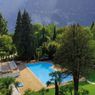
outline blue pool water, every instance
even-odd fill
[[[45,83],[51,79],[52,78],[48,75],[52,72],[54,72],[54,69],[50,68],[54,65],[52,63],[46,62],[38,62],[34,64],[29,64],[25,65],[27,66],[29,70],[31,70],[42,83],[47,84]],[[64,79],[63,78],[63,82],[67,82],[72,80],[72,76],[71,75],[69,76]]]

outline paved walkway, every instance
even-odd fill
[[[86,81],[90,84],[95,85],[95,82],[92,82],[88,80]]]
[[[25,90],[30,89],[34,91],[37,91],[44,87],[42,83],[36,78],[34,74],[27,69],[25,65],[21,64],[23,65],[19,65],[20,73],[20,75],[16,80],[20,82],[23,82],[24,86],[23,87],[19,87],[18,89],[20,93],[21,91],[21,94],[23,94]]]
[[[13,84],[12,85],[12,95],[21,95]]]

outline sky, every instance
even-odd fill
[[[44,24],[51,23],[55,23],[59,25],[65,25],[69,24],[73,22],[78,22],[82,24],[83,25],[88,25],[93,21],[95,21],[95,0],[0,0],[0,11],[5,18],[8,22],[8,27],[9,31],[14,31],[14,29],[16,21],[17,14],[19,10],[23,10],[26,9],[29,13],[31,17],[33,22],[39,22]]]
[[[13,21],[14,23],[16,18],[14,20],[12,16],[15,16],[15,18],[19,9],[20,9],[24,6],[27,0],[0,0],[0,13],[2,13],[2,14],[7,21],[8,23],[9,30],[10,32],[12,28],[13,31],[14,25],[12,27],[12,24],[14,24]]]
[[[11,13],[16,12],[14,11],[20,8],[20,7],[24,5],[27,0],[0,0],[0,10],[4,15],[9,14],[7,15],[11,15]]]
[[[40,2],[39,4],[39,0],[30,0],[31,1],[27,0],[0,0],[0,11],[5,18],[8,22],[8,26],[10,31],[13,30],[14,26],[14,23],[16,19],[17,14],[20,9],[22,9],[20,10],[24,9],[22,10],[27,9],[30,13],[31,16],[31,10],[33,13],[33,10],[35,10],[34,12],[36,12],[32,14],[32,15],[37,23],[37,21],[39,21],[39,23],[41,18],[37,15],[35,15],[35,13],[42,9],[44,9],[44,6],[46,11],[47,10],[50,8],[50,10],[53,9],[54,5],[53,7],[54,4],[55,6],[56,0],[53,0],[53,4],[52,5],[52,0],[45,0],[46,1],[45,3],[44,1],[44,0],[41,0],[40,1]],[[45,5],[46,6],[48,2],[49,6],[49,7],[46,8]],[[43,13],[43,11],[40,11],[40,13]],[[13,17],[11,16],[15,16],[15,18]],[[44,4],[42,4],[43,2],[44,2]],[[32,10],[31,8],[32,6]],[[46,19],[48,19],[47,17]],[[35,6],[35,9],[34,8]]]

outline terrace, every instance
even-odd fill
[[[23,94],[25,90],[29,89],[35,91],[37,91],[44,87],[44,85],[36,78],[34,74],[29,71],[28,68],[27,69],[25,65],[27,64],[24,63],[22,63],[18,65],[18,67],[20,71],[20,76],[16,78],[16,81],[21,82],[25,85],[22,87],[18,87],[19,92],[22,94]]]
[[[43,88],[47,88],[45,82],[46,84],[47,80],[48,82],[50,78],[49,76],[49,73],[55,70],[56,69],[58,68],[56,68],[51,64],[47,62],[35,62],[37,63],[32,62],[28,64],[24,63],[21,62],[18,66],[20,71],[20,76],[16,78],[16,81],[20,82],[24,84],[22,87],[18,87],[19,92],[23,94],[27,89],[29,89],[33,91],[38,91]],[[61,84],[63,85],[66,84],[67,81],[71,81],[71,77],[70,76],[62,81],[64,81],[65,82]],[[50,85],[48,88],[54,88],[54,85]],[[58,70],[60,70],[59,67]],[[40,68],[41,66],[41,70]],[[53,67],[55,68],[52,68]]]
[[[0,78],[3,77],[15,77],[19,76],[19,70],[17,66],[14,61],[10,61],[12,62],[2,62],[0,65]]]
[[[24,84],[22,87],[18,87],[18,91],[23,95],[26,90],[29,89],[33,91],[38,91],[42,88],[47,88],[44,84],[45,83],[42,83],[38,77],[33,73],[35,72],[31,72],[27,66],[28,65],[34,65],[34,67],[36,63],[34,62],[36,61],[33,61],[28,64],[21,62],[17,65],[16,65],[14,61],[10,62],[4,62],[0,64],[0,77],[9,77],[7,76],[12,77],[16,77],[16,81],[20,82]],[[62,70],[60,67],[52,66],[51,65],[50,69],[58,70]],[[94,79],[95,73],[94,75],[94,70],[89,77],[89,80],[91,78],[92,80],[92,75]],[[48,87],[49,88],[54,88],[54,86],[52,85]],[[68,83],[63,83],[65,84],[61,84],[64,85]],[[53,89],[49,90],[51,91]]]

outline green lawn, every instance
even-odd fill
[[[95,95],[95,85],[92,85],[85,82],[82,83],[81,82],[79,88],[83,88],[89,91],[89,95]],[[45,95],[54,95],[54,89],[50,89]],[[40,95],[38,92],[34,95]]]
[[[54,89],[50,89],[48,92],[47,91],[45,95],[54,95]],[[34,94],[36,95],[40,95],[40,93],[38,92],[36,93]]]
[[[88,77],[88,80],[92,82],[95,82],[95,70],[94,70],[92,71],[91,71]]]
[[[80,88],[83,88],[89,91],[89,95],[95,95],[95,85],[87,84],[89,83],[81,83],[80,86]],[[54,89],[50,89],[45,95],[54,95]],[[41,95],[38,93],[34,94],[37,95]]]
[[[81,83],[80,86],[80,88],[83,88],[89,91],[89,95],[95,95],[95,85],[90,84],[83,82],[85,83]]]
[[[95,85],[90,84],[86,82],[82,82],[81,84],[80,82],[79,88],[82,89],[82,88],[89,91],[89,95],[95,95]],[[89,80],[93,82],[95,82],[95,71],[91,71],[91,72],[88,77],[88,81]],[[46,95],[54,95],[54,89],[50,89],[49,91],[44,94]],[[40,95],[40,93],[38,92],[36,93],[34,94],[36,95]]]

